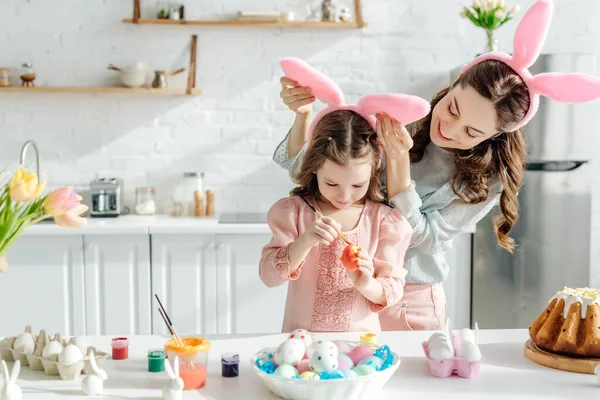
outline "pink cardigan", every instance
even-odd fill
[[[353,285],[339,259],[346,245],[339,237],[330,246],[320,245],[312,248],[299,268],[291,276],[288,254],[289,245],[312,225],[317,216],[298,196],[278,200],[268,212],[267,221],[273,233],[271,241],[263,248],[259,269],[260,279],[269,287],[275,287],[289,281],[282,332],[290,332],[295,329],[302,328],[312,332],[381,331],[377,313],[397,303],[403,296],[404,279],[406,271],[403,267],[405,253],[413,231],[405,218],[395,209],[383,204],[367,201],[358,223],[354,229],[343,233],[346,238],[358,246],[373,260],[376,279],[382,283],[387,301],[385,306],[375,304],[365,298]],[[316,206],[313,198],[306,199]]]

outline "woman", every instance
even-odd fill
[[[377,131],[379,142],[385,150],[386,162],[382,180],[386,188],[388,201],[408,220],[413,229],[410,247],[406,254],[405,267],[407,271],[405,295],[401,302],[380,314],[382,330],[407,330],[440,329],[445,322],[446,304],[442,283],[448,275],[449,267],[445,258],[446,251],[451,248],[453,238],[481,220],[495,205],[499,205],[500,214],[494,223],[499,245],[512,252],[515,242],[508,236],[518,217],[518,192],[522,182],[526,152],[522,128],[535,114],[540,93],[561,101],[587,101],[600,97],[600,81],[596,78],[579,74],[542,74],[533,78],[528,70],[539,54],[552,14],[552,2],[540,0],[528,11],[517,29],[514,55],[487,53],[477,58],[463,70],[457,81],[434,96],[428,116],[409,127],[411,134],[398,122],[385,115],[378,116]],[[314,99],[308,89],[283,76],[281,96],[285,104],[296,113],[295,121],[288,135],[275,151],[274,160],[293,174],[299,169],[305,149],[303,145]]]

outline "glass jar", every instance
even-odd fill
[[[157,4],[157,18],[160,19],[168,19],[169,17],[169,5],[168,1],[158,1]]]
[[[9,74],[11,69],[7,68],[0,68],[0,87],[7,87],[11,86],[11,79]]]
[[[138,215],[156,215],[156,210],[155,189],[152,187],[140,187],[136,189],[136,198],[135,213]]]
[[[184,192],[183,196],[184,200],[184,212],[186,216],[194,216],[195,196],[194,192],[203,192],[203,184],[204,172],[185,172],[184,175],[184,182],[183,184]]]
[[[20,77],[22,82],[22,86],[34,86],[34,84],[33,83],[36,77],[35,72],[33,68],[31,63],[23,63],[20,72]]]
[[[181,19],[180,14],[180,6],[178,5],[173,5],[170,7],[169,14],[169,18],[172,20],[179,20]]]

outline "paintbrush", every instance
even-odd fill
[[[299,197],[320,217],[323,217],[323,214],[307,201],[304,197],[300,195]],[[348,240],[342,233],[336,230],[337,233],[340,238],[341,239],[346,243],[349,245],[350,245],[354,244]]]
[[[164,314],[164,316],[166,319],[167,326],[169,327],[169,330],[172,334],[173,338],[178,345],[183,347],[184,345],[182,341],[172,323],[157,294],[155,294],[155,296],[159,304],[160,308]]]

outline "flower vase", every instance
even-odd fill
[[[489,29],[491,30],[486,30],[486,35],[487,39],[486,44],[486,52],[497,52],[498,50],[498,39],[495,37],[494,30]]]

